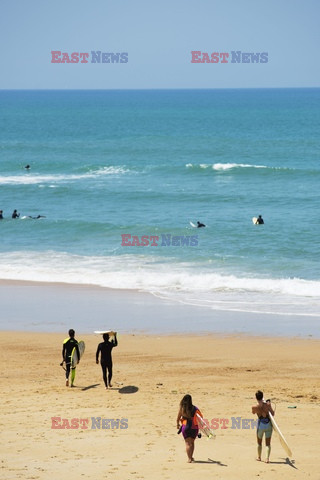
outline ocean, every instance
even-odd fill
[[[55,91],[0,91],[0,205],[5,219],[0,220],[0,279],[9,279],[96,285],[119,289],[141,290],[172,301],[220,311],[254,312],[293,317],[320,317],[320,227],[319,164],[320,89],[226,89],[220,90]],[[252,218],[262,214],[264,225],[253,225]],[[10,218],[14,208],[21,214],[19,220]],[[204,222],[205,228],[192,228],[197,221]],[[140,245],[143,236],[149,240],[149,245]]]

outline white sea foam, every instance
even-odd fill
[[[217,170],[228,170],[236,168],[260,168],[265,169],[269,167],[262,165],[243,164],[233,163],[216,163],[212,165],[212,169]]]
[[[95,285],[109,288],[143,290],[163,298],[188,304],[220,310],[274,313],[285,315],[305,315],[320,316],[320,282],[293,278],[283,279],[269,278],[245,278],[214,273],[206,273],[193,269],[191,265],[161,263],[155,258],[126,255],[115,257],[82,256],[50,251],[41,253],[31,252],[7,253],[5,257],[0,257],[1,278],[8,279]]]
[[[24,175],[6,176],[0,176],[0,185],[13,185],[15,184],[20,185],[37,184],[50,183],[54,182],[57,183],[73,181],[87,179],[94,179],[108,175],[120,175],[129,172],[129,170],[122,166],[106,166],[95,170],[91,170],[88,172],[81,174],[54,174],[46,175],[36,174],[32,175],[29,173]]]
[[[266,169],[273,170],[290,171],[294,171],[294,169],[286,167],[278,167],[252,164],[236,163],[226,162],[228,163],[219,163],[209,164],[205,163],[197,164],[193,164],[191,163],[185,164],[185,167],[189,169],[211,169],[217,171],[226,171],[236,169]]]

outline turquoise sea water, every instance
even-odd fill
[[[0,98],[0,207],[4,212],[4,220],[0,221],[1,250],[0,278],[92,284],[116,288],[146,290],[158,296],[213,309],[259,312],[319,317],[320,284],[319,163],[320,89],[251,89],[246,90],[114,91],[0,91]],[[121,234],[160,236],[159,246],[121,246]],[[197,246],[161,246],[162,234],[176,236],[197,236]],[[10,219],[14,208],[23,216],[45,215],[43,219]],[[254,226],[251,217],[263,215],[266,225]],[[193,229],[189,222],[203,221],[207,228]]]

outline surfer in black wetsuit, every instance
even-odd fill
[[[77,352],[78,360],[78,364],[80,361],[80,354],[77,340],[74,337],[76,332],[72,329],[70,329],[68,333],[69,334],[69,338],[65,339],[63,343],[62,356],[63,360],[61,364],[60,365],[62,366],[64,361],[66,365],[66,386],[69,386],[69,378],[71,367],[71,355],[74,348],[76,348]],[[71,386],[73,386],[73,384],[75,376],[75,366],[72,370],[71,382]]]
[[[15,209],[12,214],[12,217],[13,219],[21,217],[20,216],[20,215],[17,211],[16,209]]]
[[[103,337],[104,342],[102,342],[98,345],[96,353],[96,363],[99,364],[99,353],[101,353],[100,362],[103,374],[103,379],[105,384],[106,390],[108,387],[112,387],[111,381],[112,377],[112,354],[111,356],[112,349],[118,345],[116,331],[114,335],[114,340],[109,341],[109,334],[105,333]],[[107,376],[107,369],[108,371],[108,379]]]
[[[264,221],[261,215],[260,214],[256,221],[256,224],[264,224]]]
[[[5,218],[3,216],[3,210],[0,210],[0,219],[1,219]]]
[[[207,226],[199,221],[197,221],[197,228],[200,228],[205,227]]]

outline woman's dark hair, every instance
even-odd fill
[[[259,390],[258,390],[255,395],[257,400],[259,401],[263,399],[263,392]]]
[[[191,395],[188,394],[184,396],[181,401],[180,404],[181,415],[186,418],[189,419],[193,417],[193,408],[192,399]]]

